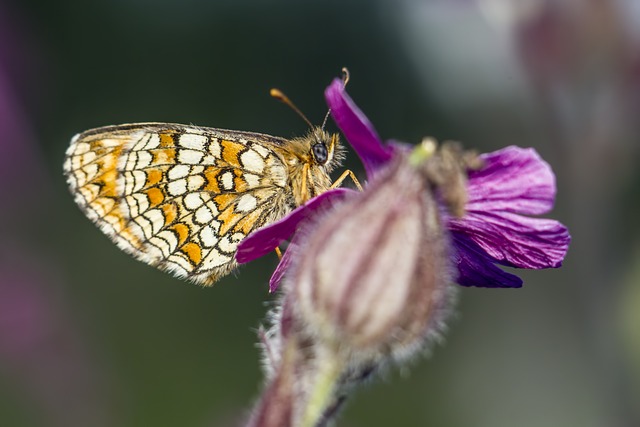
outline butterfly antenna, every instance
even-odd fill
[[[298,108],[283,92],[273,87],[270,91],[270,95],[275,98],[282,102],[288,106],[293,110],[308,124],[311,129],[315,126],[311,123],[308,119]]]
[[[277,99],[282,102],[288,106],[293,110],[308,124],[310,128],[314,127],[312,123],[309,120],[301,111],[283,92],[276,88],[272,88],[270,91],[270,96]],[[346,86],[350,78],[350,74],[347,68],[343,66],[342,71],[343,75],[342,78],[343,84],[343,88]],[[323,131],[332,109],[329,109],[326,114],[321,127]]]
[[[345,88],[350,78],[350,74],[347,68],[343,66],[342,70],[342,74],[343,88]],[[330,107],[327,112],[323,121],[321,129],[324,130],[326,123],[331,112],[331,111]]]
[[[324,130],[326,123],[330,115],[331,111],[331,109],[329,108],[326,114],[322,123],[321,129]]]
[[[342,78],[343,82],[343,88],[345,88],[348,83],[350,79],[350,75],[349,70],[345,67],[343,67],[341,71],[342,71],[343,74]]]

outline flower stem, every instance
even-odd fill
[[[317,358],[319,362],[316,375],[312,383],[306,408],[303,415],[301,427],[314,427],[321,419],[327,408],[334,400],[334,393],[336,388],[336,384],[341,374],[343,365],[341,357],[334,353],[330,352]]]

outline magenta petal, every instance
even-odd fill
[[[457,283],[463,286],[484,287],[515,288],[521,287],[523,282],[519,277],[504,271],[495,265],[493,260],[486,255],[473,241],[461,234],[454,232],[452,234],[453,245],[455,249],[453,259],[455,265],[457,266],[459,274]]]
[[[483,212],[499,210],[524,214],[535,215],[547,213],[553,206],[556,192],[555,177],[549,165],[531,148],[526,149],[512,146],[481,156],[486,166],[480,171],[473,171],[469,174],[467,211],[471,212],[476,211]]]
[[[449,224],[450,229],[465,235],[473,241],[492,258],[503,264],[521,268],[536,269],[560,267],[567,252],[570,238],[567,228],[557,221],[549,219],[531,218],[507,212],[469,213],[463,218],[459,220],[451,220]]]
[[[333,119],[364,164],[366,173],[370,177],[382,166],[392,158],[392,149],[383,144],[370,121],[351,99],[344,89],[344,83],[339,79],[334,79],[325,91],[325,98],[330,109]]]
[[[253,260],[265,255],[274,250],[280,244],[291,237],[296,230],[300,222],[307,218],[311,217],[317,211],[345,198],[349,194],[354,191],[344,188],[336,188],[328,191],[310,200],[305,204],[297,208],[281,219],[255,231],[240,242],[235,258],[240,263],[245,263]]]
[[[291,263],[293,255],[292,255],[295,250],[295,244],[296,243],[292,242],[287,249],[279,263],[276,269],[272,275],[269,282],[269,292],[275,292],[283,278]]]
[[[453,231],[465,235],[489,256],[501,264],[523,268],[535,269],[559,267],[567,252],[570,238],[567,228],[555,220],[526,217],[518,214],[539,214],[548,212],[553,205],[555,196],[555,177],[549,165],[541,159],[533,149],[524,149],[516,147],[509,147],[483,156],[485,167],[481,170],[470,173],[468,186],[469,192],[469,201],[466,206],[467,213],[462,219],[450,219],[449,228]]]

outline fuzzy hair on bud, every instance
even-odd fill
[[[416,162],[416,156],[401,155],[379,174],[363,193],[347,201],[317,223],[288,279],[292,287],[292,305],[312,333],[324,342],[330,342],[349,353],[349,358],[367,363],[388,358],[402,359],[425,347],[426,341],[440,332],[452,301],[454,274],[451,259],[449,238],[434,190],[438,189],[443,200],[457,215],[464,204],[465,172],[459,159],[463,151],[457,147],[448,145],[427,155],[425,160]]]

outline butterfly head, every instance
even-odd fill
[[[310,144],[309,147],[308,158],[313,165],[320,167],[328,173],[340,164],[344,157],[343,149],[338,134],[331,134],[316,126],[311,132],[309,140]]]

